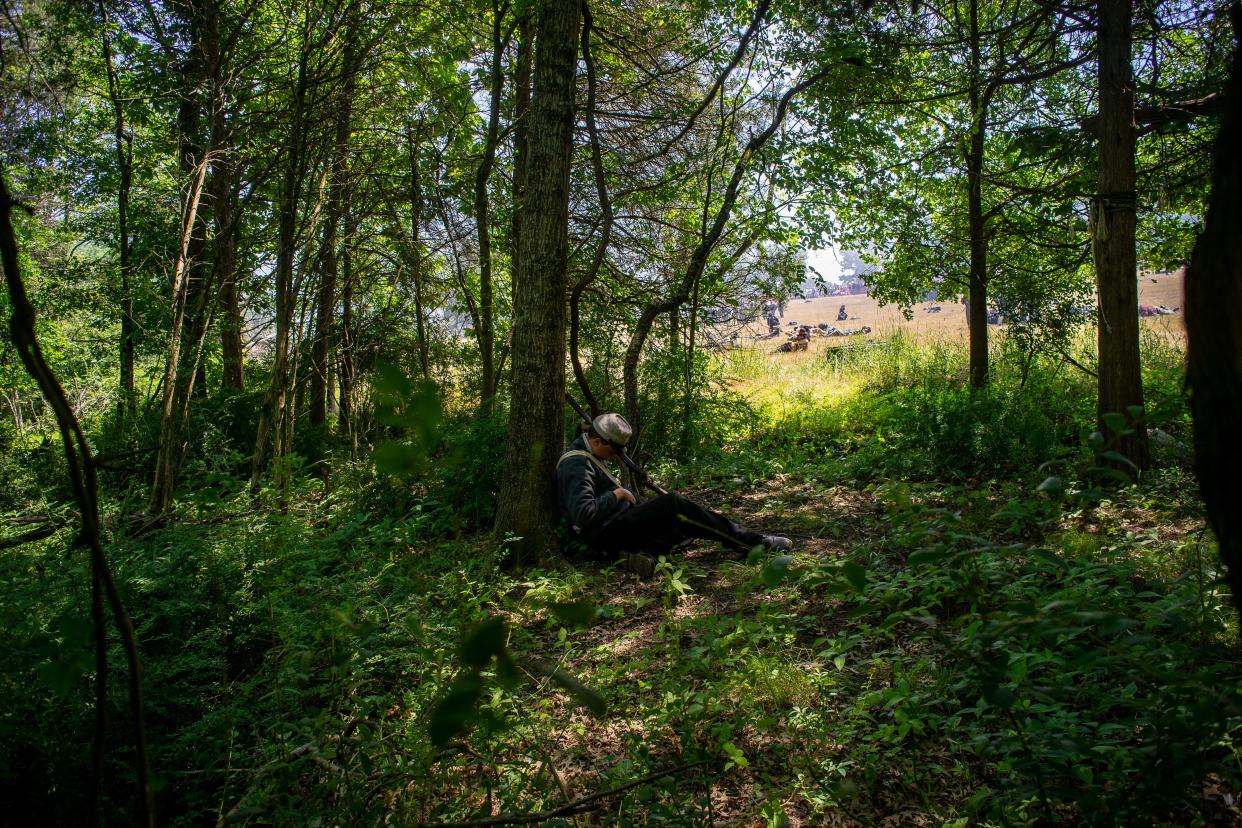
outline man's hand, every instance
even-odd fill
[[[632,505],[636,505],[636,499],[633,493],[626,489],[621,487],[618,487],[612,491],[618,502],[626,502]]]

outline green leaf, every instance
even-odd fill
[[[1054,476],[1049,476],[1037,487],[1036,492],[1043,493],[1058,498],[1064,495],[1064,484],[1060,477]]]
[[[999,685],[985,691],[985,697],[989,702],[998,707],[1006,710],[1013,706],[1015,699],[1015,695],[1012,689],[1003,685]]]
[[[1130,405],[1126,407],[1126,411],[1132,420],[1139,420],[1144,414],[1144,408],[1140,405]]]
[[[398,476],[405,476],[417,470],[422,463],[424,454],[414,447],[402,442],[391,440],[385,440],[378,444],[373,451],[372,459],[377,469],[382,472]]]
[[[500,684],[507,689],[512,689],[521,683],[522,675],[515,660],[506,650],[502,650],[497,657],[496,673]]]
[[[598,692],[586,686],[574,677],[560,670],[553,670],[548,677],[555,683],[564,689],[580,704],[588,709],[596,716],[603,716],[608,708],[606,702]]]
[[[482,693],[482,684],[477,672],[467,672],[457,678],[446,695],[432,709],[428,730],[433,745],[441,746],[466,729],[470,721],[476,717],[475,706]]]
[[[586,598],[575,602],[554,604],[549,607],[550,611],[563,623],[572,626],[584,626],[593,622],[600,615],[600,610],[594,601]]]
[[[735,766],[741,769],[745,769],[748,765],[748,761],[742,751],[730,741],[724,743],[722,746],[723,751],[728,755],[729,759],[725,766],[725,771]]]
[[[853,587],[859,591],[864,591],[868,582],[866,570],[863,566],[853,562],[848,562],[843,565],[842,570],[846,579]]]
[[[386,361],[381,361],[376,366],[376,374],[373,384],[375,391],[382,395],[398,397],[408,395],[413,389],[412,383],[400,368]]]
[[[1124,464],[1128,466],[1137,473],[1141,471],[1129,458],[1118,452],[1113,450],[1109,450],[1101,453],[1101,458]]]
[[[506,636],[504,620],[493,616],[477,624],[463,639],[461,647],[461,657],[464,663],[476,668],[481,668],[487,665],[493,656],[497,656],[504,651]]]
[[[1127,420],[1124,414],[1112,412],[1101,415],[1101,420],[1107,429],[1116,434],[1120,434],[1125,429]]]
[[[787,577],[789,568],[793,558],[788,555],[775,556],[767,561],[761,573],[762,580],[770,588],[775,588]]]
[[[948,556],[949,552],[944,550],[930,549],[920,549],[910,554],[907,559],[907,563],[911,566],[916,566],[925,564],[938,562]]]
[[[1051,564],[1062,569],[1066,568],[1066,563],[1061,557],[1051,550],[1039,547],[1031,547],[1024,551],[1028,556]]]
[[[1094,431],[1088,438],[1087,443],[1094,449],[1099,450],[1105,445],[1105,438],[1102,432],[1098,431]]]

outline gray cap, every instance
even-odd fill
[[[592,423],[592,429],[601,438],[618,446],[623,446],[627,445],[632,435],[631,425],[620,415],[615,413],[606,413],[595,417]]]

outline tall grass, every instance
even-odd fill
[[[967,344],[959,339],[915,340],[899,331],[882,338],[795,354],[782,354],[762,345],[737,349],[720,356],[717,367],[740,402],[754,409],[753,429],[736,435],[735,450],[762,449],[786,470],[800,465],[844,462],[850,474],[882,473],[921,477],[945,474],[962,477],[1037,471],[1042,463],[1082,451],[1084,439],[1095,429],[1095,380],[1088,372],[1096,365],[1094,332],[1085,330],[1068,351],[1076,365],[1059,355],[1031,354],[999,331],[991,336],[989,384],[983,389],[969,389]],[[1177,432],[1188,424],[1182,385],[1183,355],[1178,342],[1151,332],[1143,338],[1144,379],[1151,421]]]

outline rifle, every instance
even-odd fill
[[[668,494],[667,490],[657,484],[629,457],[624,448],[619,448],[618,453],[619,460],[632,472],[636,481],[661,495]],[[592,424],[592,420],[572,396],[566,391],[565,399],[577,413],[584,424],[589,428]]]

